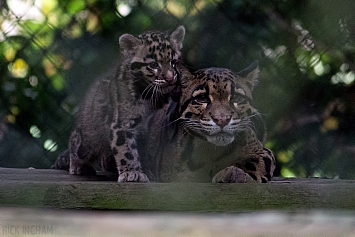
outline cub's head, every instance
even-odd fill
[[[211,68],[203,69],[191,74],[183,67],[179,65],[179,69],[181,74],[182,88],[182,94],[180,100],[180,119],[182,128],[188,133],[206,140],[218,146],[225,146],[233,142],[240,132],[253,128],[253,124],[251,118],[258,113],[251,105],[253,88],[256,83],[259,72],[258,63],[255,62],[244,70],[238,73],[233,73],[231,70],[222,68]]]
[[[180,26],[170,34],[166,32],[146,32],[136,37],[130,34],[125,34],[120,37],[119,42],[121,50],[124,56],[124,71],[131,75],[129,76],[133,81],[134,90],[137,96],[143,96],[144,99],[150,99],[155,96],[160,96],[169,92],[173,87],[177,80],[177,72],[174,65],[180,60],[181,54],[182,44],[185,34],[185,28]]]

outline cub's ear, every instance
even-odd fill
[[[121,51],[125,56],[129,54],[135,47],[141,44],[141,40],[134,36],[130,34],[123,34],[119,39],[119,43],[121,50]]]
[[[253,90],[254,86],[257,84],[260,71],[259,68],[259,64],[257,60],[253,62],[253,63],[243,70],[235,74],[242,78],[241,79],[245,81],[250,90]]]
[[[184,26],[180,26],[176,28],[174,32],[171,33],[170,37],[170,41],[174,49],[174,50],[179,52],[182,48],[183,47],[182,44],[183,41],[185,36],[185,30]]]

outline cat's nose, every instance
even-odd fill
[[[175,80],[174,76],[174,72],[171,70],[169,70],[165,73],[164,78],[166,81],[166,82],[170,83],[174,83],[174,78]]]
[[[226,115],[222,114],[220,115],[216,115],[212,117],[215,123],[221,127],[222,128],[226,126],[230,121],[231,117],[230,115]]]

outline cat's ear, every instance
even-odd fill
[[[120,44],[121,51],[125,56],[129,54],[135,47],[141,44],[141,40],[134,36],[130,34],[123,34],[119,39],[119,46]]]
[[[179,52],[182,48],[183,47],[182,43],[184,39],[185,35],[185,30],[184,26],[180,26],[176,28],[175,31],[172,32],[170,36],[170,41],[175,51]]]
[[[253,90],[254,86],[257,84],[260,71],[258,61],[256,60],[250,65],[248,67],[237,73],[236,74],[246,83],[250,90]]]

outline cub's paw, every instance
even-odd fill
[[[213,178],[212,183],[248,183],[255,182],[250,175],[246,173],[241,169],[237,167],[233,166],[230,166],[218,172]]]
[[[96,171],[95,170],[92,166],[83,164],[81,165],[70,165],[69,172],[70,174],[77,175],[96,175]]]
[[[120,173],[118,177],[118,181],[119,183],[128,182],[140,182],[149,183],[149,180],[147,176],[143,173],[139,171],[127,171]]]
[[[70,152],[68,148],[67,150],[66,150],[60,154],[55,162],[51,167],[51,169],[54,169],[65,170],[69,171],[70,163]]]

